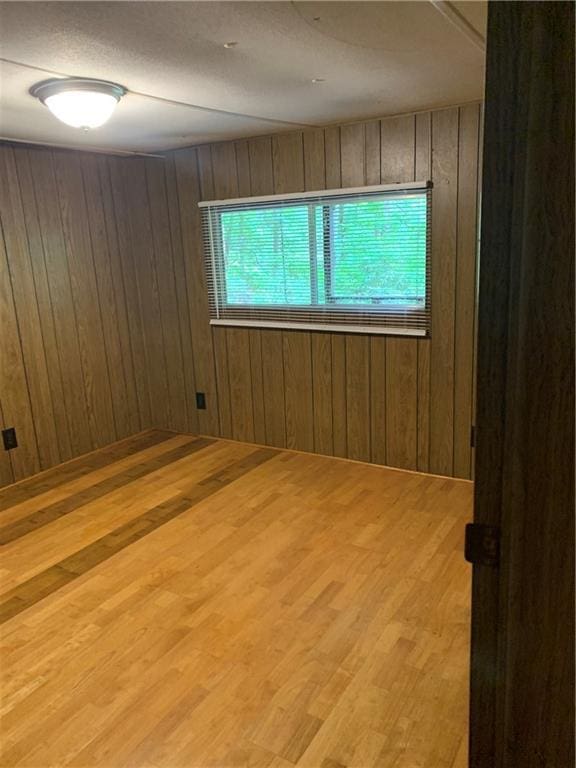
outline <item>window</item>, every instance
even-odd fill
[[[201,203],[211,317],[213,324],[316,328],[324,326],[337,330],[424,335],[428,332],[429,309],[429,226],[430,189],[424,182],[401,186],[395,185],[349,190]]]

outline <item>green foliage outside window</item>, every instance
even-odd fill
[[[427,209],[425,193],[372,199],[349,200],[324,204],[282,204],[266,207],[223,211],[220,216],[225,282],[225,303],[231,306],[265,306],[368,305],[375,308],[381,305],[420,307],[424,304],[426,291],[426,251]]]

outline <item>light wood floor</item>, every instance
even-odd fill
[[[464,525],[471,513],[472,487],[468,482],[408,473],[336,459],[153,431],[69,463],[0,492],[2,676],[2,766],[117,766],[182,768],[220,766],[340,768],[346,766],[396,768],[463,768],[466,764],[467,678],[470,571],[462,556]]]

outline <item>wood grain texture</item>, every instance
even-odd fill
[[[28,499],[14,497],[10,514],[25,505],[27,514],[64,502],[68,512],[2,547],[3,734],[0,759],[3,766],[195,766],[335,768],[339,766],[421,766],[425,768],[464,768],[466,756],[466,714],[469,618],[469,570],[461,555],[463,525],[470,516],[472,489],[468,483],[238,443],[151,432],[45,473],[46,484],[28,483]],[[106,483],[111,492],[99,497]]]
[[[432,178],[432,124],[435,120],[435,169],[439,189],[434,224],[435,269],[432,280],[437,292],[432,305],[435,339],[389,339],[373,337],[365,341],[350,341],[346,334],[330,334],[330,343],[322,334],[310,332],[311,369],[297,370],[287,331],[280,346],[277,331],[250,330],[250,368],[254,430],[264,442],[264,421],[271,435],[265,441],[275,445],[309,444],[311,433],[318,451],[343,456],[362,456],[375,462],[451,474],[455,470],[467,477],[465,439],[469,434],[471,391],[467,402],[467,383],[472,381],[473,331],[468,320],[474,311],[474,296],[470,295],[470,237],[475,234],[476,198],[464,192],[479,172],[473,157],[479,140],[472,129],[462,131],[462,143],[459,147],[459,111],[436,112],[298,132],[188,150],[190,158],[195,152],[201,171],[203,196],[239,195],[241,189],[257,195]],[[225,366],[229,383],[235,373],[220,346],[212,356],[224,388],[219,412],[225,426],[231,421]],[[307,392],[300,412],[292,380],[309,381],[314,402],[311,410]],[[359,356],[360,370],[354,370],[345,353],[348,346],[353,350],[368,348],[368,354]],[[194,207],[197,201],[183,190],[180,201],[181,209]],[[191,260],[202,259],[199,234]],[[394,365],[387,367],[386,350],[389,342]],[[478,114],[478,106],[470,105],[465,114]],[[247,381],[246,366],[237,376]],[[461,177],[457,176],[459,158],[462,162]],[[196,297],[203,301],[199,282]],[[457,221],[463,225],[457,240]],[[455,460],[455,448],[464,458]],[[387,434],[387,421],[394,428]],[[359,391],[359,401],[350,395]]]
[[[418,339],[418,470],[427,472],[429,468],[430,430],[430,339]],[[431,127],[432,113],[422,113],[415,116],[415,165],[414,176],[415,180],[431,180],[432,176],[431,162],[432,164]]]
[[[284,376],[283,340],[281,331],[262,331],[261,336],[261,345],[264,409],[266,429],[266,443],[278,447],[286,447],[285,389]]]
[[[274,136],[272,140],[272,150],[274,174],[274,194],[304,191],[304,170],[303,137],[301,132]]]
[[[108,167],[113,197],[114,209],[117,213],[116,220],[116,229],[118,236],[120,259],[120,268],[124,289],[125,302],[137,400],[141,426],[147,429],[152,423],[151,393],[147,365],[143,319],[141,313],[136,273],[137,265],[137,255],[134,251],[130,225],[131,208],[128,191],[125,180],[131,169],[130,160],[120,158],[108,158]]]
[[[120,325],[114,288],[104,205],[104,195],[101,188],[98,160],[95,156],[88,155],[80,158],[80,165],[85,193],[90,237],[96,281],[101,312],[104,343],[109,376],[116,438],[124,438],[138,429],[132,420],[124,371],[123,349],[120,340]]]
[[[289,443],[321,452],[469,477],[471,457],[468,441],[472,410],[475,276],[472,245],[476,237],[474,180],[478,178],[478,105],[463,108],[216,144],[167,152],[163,160],[128,159],[6,147],[17,168],[3,180],[11,204],[3,218],[10,222],[8,263],[15,259],[16,286],[6,285],[17,313],[22,311],[24,336],[18,335],[28,392],[15,413],[7,401],[4,417],[17,424],[31,418],[38,467],[88,451],[95,445],[153,426],[256,441],[282,447]],[[309,332],[291,342],[289,331],[224,329],[210,327],[198,201],[429,178],[434,178],[433,213],[432,335],[430,339],[392,339]],[[205,392],[206,410],[196,409],[195,391]],[[49,404],[41,422],[35,423],[40,401]],[[33,290],[33,309],[19,307]],[[23,273],[19,253],[24,251],[29,265]],[[18,469],[18,478],[34,470],[32,465]],[[394,364],[386,364],[388,342]]]
[[[72,292],[75,322],[77,327],[88,414],[88,420],[93,449],[108,444],[115,440],[115,428],[109,370],[105,347],[100,298],[98,291],[88,221],[88,216],[79,155],[58,151],[54,153],[55,176],[58,187],[62,225]]]
[[[194,361],[194,349],[192,341],[190,304],[188,290],[187,266],[183,247],[182,230],[179,212],[175,159],[173,154],[165,158],[166,187],[168,215],[170,222],[171,242],[178,313],[184,382],[185,402],[187,421],[186,431],[197,433],[199,428],[198,412],[195,404],[196,381]]]
[[[170,428],[196,430],[194,351],[191,342],[191,322],[174,163],[124,160],[86,153],[4,146],[0,147],[2,178],[0,204],[3,236],[1,287],[3,324],[0,387],[2,394],[2,426],[15,426],[20,446],[7,457],[11,472],[2,472],[2,480],[19,479],[137,432],[153,423]]]
[[[370,461],[371,454],[370,441],[370,354],[369,337],[349,334],[346,338],[346,385],[347,441],[347,454],[349,458],[365,461]]]
[[[33,179],[29,159],[29,152],[18,152],[14,156],[24,217],[24,222],[20,222],[26,229],[31,265],[38,308],[38,317],[41,329],[55,423],[58,427],[56,434],[59,457],[62,462],[71,458],[72,452],[60,362],[48,280]]]
[[[460,109],[460,129],[458,171],[458,228],[455,308],[454,393],[454,476],[470,478],[471,468],[471,452],[470,425],[472,421],[472,412],[475,303],[477,263],[477,209],[479,127],[480,105],[471,105]]]
[[[417,468],[418,412],[418,340],[388,338],[386,342],[385,354],[386,358],[385,396],[386,420],[386,460],[390,465],[413,469]],[[405,116],[381,120],[381,183],[405,183],[414,180],[416,161],[415,149],[416,143],[416,127],[415,116]]]
[[[0,488],[14,482],[14,474],[11,459],[9,453],[5,451],[0,451]],[[5,424],[3,414],[2,403],[0,399],[0,423]],[[1,317],[3,317],[3,310],[0,308]],[[1,305],[2,300],[0,297],[0,307]]]
[[[417,358],[418,348],[411,340],[399,339],[387,339],[386,344],[386,460],[392,466],[400,466],[410,469],[417,469],[418,460],[417,423],[418,362]]]
[[[254,436],[257,443],[262,444],[266,443],[266,426],[264,396],[262,353],[261,333],[259,329],[250,329],[248,333],[249,335],[249,349],[252,387],[253,422]]]
[[[2,180],[0,187],[0,209],[8,259],[9,278],[14,299],[14,305],[23,361],[26,373],[26,379],[35,431],[38,437],[38,453],[42,467],[58,463],[60,456],[55,431],[55,421],[37,299],[20,190],[13,150],[3,146],[0,150],[0,173]]]
[[[177,193],[180,209],[180,218],[187,289],[195,378],[197,390],[205,393],[207,409],[198,411],[198,428],[201,433],[213,435],[219,434],[219,421],[213,343],[211,329],[209,325],[209,313],[201,236],[201,224],[198,203],[202,198],[200,183],[199,158],[196,150],[185,149],[174,152],[177,186]]]
[[[225,328],[228,358],[231,418],[232,435],[234,439],[254,442],[255,435],[251,362],[250,339],[250,331],[242,328]]]
[[[10,457],[14,480],[39,471],[41,466],[27,382],[24,362],[12,292],[9,269],[3,237],[0,246],[0,318],[2,330],[2,342],[0,346],[0,357],[2,377],[2,399],[4,426],[17,426],[21,438],[18,448],[12,450]]]
[[[470,758],[474,767],[574,766],[574,502],[574,63],[575,13],[572,3],[494,3],[489,8],[480,286],[479,301],[477,439],[475,477],[475,522],[500,527],[500,568],[473,566]]]
[[[332,400],[333,412],[332,416],[334,455],[344,457],[348,456],[348,439],[347,416],[348,411],[347,394],[347,369],[346,336],[342,334],[331,334],[332,365]]]
[[[314,451],[314,434],[313,430],[314,414],[312,367],[310,333],[296,331],[283,333],[283,350],[285,389],[286,434],[286,447],[306,451]]]
[[[433,308],[431,318],[430,379],[430,448],[429,467],[431,472],[449,475],[453,473],[454,457],[454,381],[455,300],[456,280],[457,234],[457,190],[459,114],[457,108],[435,112],[432,117],[432,174],[434,186],[434,201],[432,209],[432,248],[431,301]]]
[[[326,332],[322,334],[310,334],[311,340],[312,386],[313,408],[314,444],[313,450],[321,454],[334,455],[333,420],[332,363],[332,336]]]
[[[386,448],[387,440],[386,436],[387,424],[386,408],[387,400],[387,393],[386,389],[387,383],[386,373],[387,355],[387,339],[382,336],[371,336],[370,341],[370,372],[371,380],[370,384],[371,448],[371,461],[377,464],[387,464]]]

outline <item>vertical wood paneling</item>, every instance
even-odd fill
[[[197,149],[186,149],[174,152],[181,227],[190,316],[190,328],[192,340],[195,378],[197,390],[206,393],[206,409],[197,412],[199,430],[202,434],[219,435],[218,405],[214,361],[214,353],[211,330],[209,323],[209,314],[203,258],[200,215],[197,203],[202,199]]]
[[[414,180],[415,154],[415,116],[403,116],[402,117],[388,118],[381,121],[381,183],[409,182]]]
[[[333,428],[332,360],[332,336],[328,333],[311,334],[312,385],[314,437],[314,451],[331,456],[334,451]]]
[[[285,385],[286,435],[286,447],[307,451],[312,451],[314,447],[313,416],[313,391],[310,334],[305,332],[291,331],[283,334],[283,350]]]
[[[255,196],[273,194],[274,190],[274,180],[272,154],[272,139],[268,137],[249,140],[249,154],[251,186],[251,194]]]
[[[417,345],[410,340],[389,338],[386,343],[386,460],[392,466],[410,469],[417,469],[417,395],[418,373]]]
[[[312,385],[313,443],[313,450],[322,454],[332,455],[334,451],[333,430],[332,364],[332,337],[329,333],[308,334],[310,338]],[[325,131],[321,129],[304,132],[304,159],[305,187],[306,191],[323,190],[326,185]],[[339,167],[339,157],[337,163]]]
[[[39,222],[42,239],[58,349],[71,447],[74,456],[93,449],[88,419],[87,399],[83,381],[82,365],[71,285],[61,220],[52,154],[42,150],[29,150],[30,163],[34,171],[34,183]]]
[[[165,179],[164,160],[145,160],[147,186],[154,251],[154,274],[157,284],[167,382],[169,408],[167,426],[176,431],[186,431],[188,421],[181,339],[179,329],[178,304],[175,300],[176,291],[173,256]]]
[[[303,136],[301,132],[292,133],[274,136],[272,141],[274,177],[274,190],[275,194],[304,191],[304,168],[303,145]]]
[[[128,190],[125,184],[125,177],[130,171],[132,161],[118,158],[110,158],[108,161],[114,208],[117,213],[116,226],[121,257],[120,262],[125,299],[135,384],[141,428],[146,429],[153,425],[150,388],[145,345],[144,327],[141,312],[136,276],[136,266],[129,220],[131,207]]]
[[[331,334],[332,370],[332,404],[333,408],[332,419],[334,456],[348,457],[348,431],[347,408],[347,373],[346,338],[345,334]]]
[[[434,185],[434,199],[432,209],[432,308],[430,363],[430,472],[451,475],[453,471],[454,419],[454,363],[457,212],[458,126],[458,109],[450,109],[432,113],[432,173]]]
[[[303,138],[304,160],[304,187],[306,191],[313,191],[325,189],[325,148],[324,131],[320,129],[303,132]]]
[[[32,175],[27,151],[21,151],[14,154],[18,178],[31,264],[38,307],[39,319],[46,361],[55,425],[57,425],[56,436],[61,462],[69,459],[73,456],[70,438],[60,363],[49,288]]]
[[[348,187],[361,186],[365,184],[365,123],[360,123],[356,124],[341,126],[340,135],[341,165],[341,183],[344,188]]]
[[[262,335],[269,332],[256,329],[249,330],[251,362],[252,396],[254,419],[255,440],[260,443],[270,442],[267,436],[265,400],[268,386],[274,386],[269,377],[266,378],[266,389],[263,369],[262,348]],[[249,139],[248,144],[248,154],[250,174],[250,194],[255,196],[273,194],[274,190],[274,178],[272,152],[272,137]],[[275,427],[274,434],[279,435]]]
[[[477,388],[478,340],[478,324],[479,306],[478,302],[479,286],[480,244],[480,201],[482,186],[483,152],[484,150],[484,105],[480,103],[478,151],[478,173],[477,196],[478,203],[477,216],[476,247],[476,263],[474,307],[474,334],[473,367],[472,378],[473,382],[472,391],[472,410],[471,421],[474,428],[476,424],[477,394]],[[476,445],[471,447],[471,464],[470,479],[474,480],[475,476],[476,450]]]
[[[472,420],[475,294],[478,166],[479,105],[470,105],[460,109],[460,125],[458,171],[458,225],[456,277],[454,404],[454,475],[458,477],[470,477],[471,467],[470,425]]]
[[[286,447],[304,450],[313,450],[313,422],[311,350],[310,336],[308,332],[287,331],[282,333],[282,345],[284,380],[284,395]],[[305,160],[303,135],[300,131],[273,137],[274,190],[276,194],[305,191]]]
[[[88,215],[80,166],[78,157],[65,152],[54,152],[54,159],[57,184],[76,321],[78,331],[90,429],[93,446],[98,448],[117,439],[112,406],[112,395],[110,387],[110,377],[104,344],[104,333],[88,221]]]
[[[2,477],[21,477],[51,463],[152,425],[310,450],[420,470],[470,476],[471,453],[468,442],[473,398],[475,258],[479,107],[470,107],[224,143],[166,153],[166,160],[125,159],[18,148],[2,148],[18,158],[3,185],[10,204],[2,213],[8,249],[3,276],[3,316],[16,311],[6,355],[16,362],[12,382],[0,371],[5,422],[14,418],[22,446],[2,468]],[[426,339],[211,327],[209,323],[198,200],[419,180],[433,177],[432,334]],[[207,410],[196,410],[195,391],[206,393]]]
[[[87,155],[80,158],[80,164],[86,198],[86,203],[94,266],[101,310],[101,315],[111,392],[116,435],[119,440],[133,433],[130,421],[123,361],[123,354],[119,336],[119,324],[111,268],[102,193],[96,157]]]
[[[51,393],[48,381],[48,370],[44,347],[33,274],[13,150],[3,146],[0,153],[0,208],[7,252],[10,256],[9,269],[19,334],[35,428],[37,434],[40,463],[43,468],[58,462],[60,454],[55,432],[55,425]]]
[[[429,468],[430,424],[430,338],[417,340],[418,354],[418,470],[427,472]],[[417,181],[431,181],[431,113],[423,113],[416,116],[415,157],[415,169],[414,176]]]
[[[413,339],[389,338],[386,342],[386,458],[390,465],[414,470],[417,465],[418,361],[417,352],[417,342]],[[381,120],[381,178],[383,183],[404,183],[414,180],[415,164],[415,120],[414,115]]]
[[[212,328],[212,333],[218,402],[218,409],[220,428],[220,436],[227,438],[232,438],[232,419],[230,393],[230,386],[228,362],[227,328],[217,326]]]
[[[0,389],[3,393],[2,426],[15,426],[20,446],[2,458],[0,482],[16,479],[151,426],[182,430],[198,428],[194,398],[195,384],[195,352],[203,358],[192,342],[192,313],[188,299],[191,281],[184,256],[174,155],[163,161],[111,158],[87,153],[41,150],[3,145],[0,151],[3,173],[1,217],[8,249],[3,248],[0,293],[2,300],[2,356],[0,368]],[[217,421],[216,395],[206,387],[207,398]],[[210,370],[214,369],[212,348],[208,348]],[[194,306],[203,306],[193,287]],[[191,210],[195,216],[198,191]],[[204,324],[195,324],[201,334]]]
[[[347,457],[355,459],[369,461],[371,456],[370,441],[370,345],[368,336],[346,335],[345,340],[346,413]],[[341,182],[343,187],[361,186],[365,184],[366,176],[366,158],[365,123],[342,126],[340,133],[341,161]]]
[[[132,251],[140,314],[142,321],[146,366],[150,390],[151,414],[153,426],[170,424],[170,400],[159,290],[156,269],[152,224],[146,179],[146,168],[144,163],[130,159],[124,166],[124,181],[130,203],[128,217],[130,236],[130,247]]]
[[[347,414],[346,391],[346,357],[345,336],[341,334],[331,334],[331,390],[332,414],[332,439],[334,455],[343,457],[347,456]],[[342,183],[342,176],[340,127],[336,126],[325,129],[324,133],[325,155],[325,167],[326,189],[338,189]]]
[[[261,334],[258,329],[250,329],[248,333],[249,335],[249,346],[252,388],[252,399],[255,441],[260,444],[266,443],[266,424],[264,402],[264,394],[263,371],[262,355]]]
[[[228,357],[227,359],[230,397],[231,434],[234,439],[254,442],[255,437],[253,403],[252,398],[252,383],[250,353],[250,343],[249,330],[238,328],[224,329],[226,336]]]
[[[173,257],[174,274],[178,312],[178,320],[181,344],[187,420],[186,430],[193,433],[198,432],[199,427],[195,399],[196,388],[192,337],[190,325],[191,321],[186,264],[184,256],[177,187],[175,161],[174,154],[165,157],[165,167],[168,211],[171,236],[171,246]]]
[[[238,193],[240,197],[246,197],[251,195],[250,163],[249,156],[248,141],[237,141],[235,144],[235,150],[238,186]]]
[[[366,157],[365,161],[366,167],[366,185],[375,185],[380,184],[381,174],[381,122],[377,120],[366,123],[365,132],[365,147]]]
[[[201,163],[201,184],[204,199],[226,199],[238,197],[238,188],[235,152],[233,143],[223,143],[200,149]],[[234,437],[230,383],[230,375],[228,357],[228,328],[213,327],[212,332],[215,354],[216,374],[218,397],[218,405],[220,420],[220,432],[223,437]],[[243,376],[235,376],[236,385],[243,381]],[[211,156],[211,173],[209,169],[209,151]]]
[[[24,362],[20,341],[9,270],[3,236],[0,242],[0,327],[2,331],[2,342],[0,346],[0,371],[2,388],[3,424],[7,427],[16,427],[19,438],[19,445],[10,455],[14,476],[16,480],[38,471],[41,467],[36,434],[29,395]]]
[[[374,336],[370,340],[370,426],[371,448],[371,461],[381,464],[386,464],[386,341],[385,337]],[[373,121],[366,124],[365,135],[366,157],[366,184],[377,184],[381,182],[382,166],[382,158],[381,121]]]
[[[340,129],[337,125],[333,127],[326,128],[324,132],[326,175],[326,189],[338,189],[341,185],[341,159],[340,136]]]
[[[285,398],[282,331],[267,331],[261,333],[261,344],[265,419],[266,429],[266,443],[278,447],[286,447]]]
[[[349,458],[365,461],[370,461],[371,456],[370,411],[370,337],[350,334],[346,338],[346,392],[347,414],[347,454]]]
[[[14,481],[14,476],[10,454],[5,451],[0,451],[0,487],[10,484]],[[0,400],[0,424],[4,425],[6,422],[4,418],[2,404]],[[3,316],[1,304],[2,300],[1,295],[2,288],[0,284],[0,316]],[[3,362],[2,352],[0,350],[0,361]],[[3,242],[0,249],[4,250]],[[3,255],[2,260],[5,259]]]
[[[370,378],[371,450],[371,461],[378,464],[387,464],[386,445],[386,351],[387,339],[383,336],[371,336],[370,341]]]
[[[143,429],[141,413],[139,407],[134,365],[133,342],[131,338],[125,287],[122,269],[122,258],[118,237],[118,227],[116,219],[116,213],[108,163],[106,156],[97,156],[95,159],[99,175],[106,230],[106,238],[110,262],[110,275],[115,300],[117,329],[121,353],[121,359],[124,376],[126,404],[126,412],[124,416],[129,434],[136,433]],[[122,419],[118,419],[117,426],[122,423]]]

